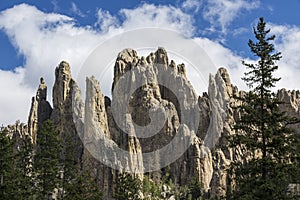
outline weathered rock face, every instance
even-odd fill
[[[97,180],[103,191],[105,197],[111,197],[114,189],[112,184],[115,179],[115,171],[111,168],[98,161],[107,157],[106,152],[111,152],[116,144],[106,143],[106,138],[110,141],[110,132],[108,126],[108,122],[106,110],[105,105],[105,100],[103,95],[100,89],[100,85],[98,81],[93,77],[90,78],[86,78],[86,96],[84,116],[84,134],[82,140],[84,144],[85,148],[82,155],[83,165],[84,168],[90,171]],[[93,152],[93,150],[98,151],[98,153]]]
[[[19,122],[21,121],[16,121],[16,123],[12,125],[9,125],[5,127],[1,127],[0,129],[1,131],[5,131],[9,136],[9,137],[13,138],[17,138],[17,142],[19,138],[20,139],[21,139],[26,135],[28,135],[28,126],[26,124],[22,123]]]
[[[105,199],[110,199],[114,191],[114,185],[118,177],[118,171],[128,171],[138,173],[142,180],[144,171],[155,181],[159,182],[167,172],[176,184],[184,185],[194,178],[201,181],[205,191],[213,196],[224,196],[229,181],[226,170],[232,161],[243,159],[243,152],[239,149],[230,149],[225,137],[234,133],[232,126],[239,117],[239,113],[235,108],[239,103],[233,96],[244,95],[231,82],[228,74],[225,68],[220,68],[215,76],[210,75],[208,92],[199,97],[186,77],[186,68],[184,64],[177,65],[172,59],[170,62],[165,48],[160,48],[155,52],[151,53],[146,57],[139,57],[134,49],[125,49],[118,54],[115,64],[111,99],[102,94],[99,82],[94,77],[86,78],[86,98],[84,104],[81,98],[81,92],[76,83],[72,78],[69,64],[63,60],[55,70],[55,83],[53,87],[53,110],[47,100],[47,86],[42,78],[35,98],[33,96],[28,122],[28,132],[26,126],[18,124],[7,128],[11,134],[20,135],[29,133],[32,137],[34,144],[39,124],[50,118],[63,137],[72,137],[78,143],[74,150],[77,154],[79,164],[94,175],[103,191]],[[283,89],[278,92],[278,98],[284,102],[280,108],[292,116],[300,117],[300,91],[287,91]],[[178,153],[178,157],[166,165],[164,161]],[[166,152],[158,151],[168,145]],[[293,126],[300,131],[300,124]],[[156,153],[149,157],[151,151]],[[186,143],[190,144],[185,148]]]
[[[63,60],[55,70],[55,82],[53,88],[53,105],[54,109],[58,109],[62,110],[64,106],[65,102],[70,95],[70,90],[72,89],[72,85],[75,81],[73,80],[71,76],[71,72],[70,67],[68,63],[64,61]]]
[[[78,158],[77,162],[81,163],[83,148],[83,146],[75,126],[74,121],[73,114],[74,112],[73,105],[78,103],[74,101],[80,101],[82,97],[77,97],[76,95],[81,93],[75,81],[72,79],[70,67],[68,63],[63,60],[55,70],[55,81],[52,94],[53,96],[53,110],[50,118],[58,131],[60,132],[62,138],[73,138],[75,146],[76,146],[73,150],[76,154]],[[82,115],[82,112],[77,114]]]
[[[115,66],[115,76],[113,86],[113,91],[112,102],[108,109],[112,107],[125,115],[121,119],[126,122],[125,131],[121,131],[123,125],[118,124],[118,119],[111,120],[115,117],[111,111],[108,115],[110,129],[115,138],[122,138],[117,143],[125,149],[135,149],[135,151],[146,153],[159,150],[170,143],[176,135],[180,133],[189,137],[192,141],[190,147],[183,151],[183,155],[173,163],[172,163],[168,169],[173,181],[181,185],[188,183],[192,178],[196,178],[202,182],[206,190],[208,190],[212,176],[212,158],[209,148],[202,145],[202,139],[198,137],[199,113],[200,113],[198,96],[187,79],[185,65],[181,64],[177,66],[173,60],[170,63],[165,49],[159,48],[155,53],[151,53],[145,58],[143,57],[139,58],[134,50],[130,49],[126,49],[119,53]],[[162,161],[166,156],[158,153],[152,158],[151,163],[144,157],[142,157],[145,170],[152,167],[147,165],[158,165],[158,170],[150,173],[150,177],[158,182],[166,172]],[[159,108],[165,111],[165,117],[160,121],[164,122],[158,130],[150,124],[156,122],[155,118],[151,118],[150,112],[159,112]],[[136,146],[131,142],[126,147],[126,130],[131,135],[135,136],[135,143],[140,144]],[[206,118],[204,123],[209,124],[209,103],[206,99],[206,104],[202,107],[208,112],[203,114]],[[171,150],[170,155],[178,152],[181,146],[170,146]],[[147,137],[148,133],[154,133],[154,135]],[[128,106],[128,110],[121,109],[124,107]],[[144,129],[139,126],[148,127]],[[131,120],[124,120],[130,118]]]
[[[168,154],[182,151],[181,156],[170,165],[169,172],[174,181],[181,185],[186,184],[190,179],[195,177],[203,182],[205,189],[209,189],[212,176],[212,157],[209,149],[202,144],[202,138],[198,137],[199,114],[201,105],[206,118],[204,123],[209,124],[209,108],[210,104],[207,97],[203,97],[203,101],[207,103],[202,105],[200,99],[187,79],[185,64],[176,65],[174,61],[169,62],[166,50],[160,47],[155,53],[151,53],[147,58],[143,57],[139,58],[136,52],[130,48],[119,53],[115,64],[112,101],[101,93],[99,82],[92,77],[86,79],[86,99],[84,104],[81,99],[81,93],[76,83],[72,78],[69,64],[63,60],[55,70],[55,83],[53,87],[53,110],[46,99],[47,95],[47,88],[42,78],[36,96],[33,100],[28,122],[29,131],[35,143],[38,125],[47,119],[51,119],[62,137],[73,137],[77,142],[77,146],[74,150],[77,154],[79,163],[94,174],[104,191],[104,195],[108,198],[112,196],[115,181],[117,177],[117,172],[98,161],[106,159],[117,149],[124,149],[127,153],[122,159],[116,155],[110,162],[113,166],[122,171],[134,171],[138,173],[143,173],[145,169],[155,168],[156,172],[151,172],[149,177],[158,182],[166,172],[162,160],[166,155],[157,153],[153,158],[143,160],[143,154],[161,149],[171,141],[175,139],[176,143],[169,147]],[[163,124],[157,128],[157,124],[151,125],[156,117],[161,117]],[[191,142],[190,148],[185,149],[180,143],[185,140]],[[94,155],[93,147],[103,153]],[[205,127],[202,132],[204,138],[205,132],[209,127]],[[117,117],[115,111],[123,113]],[[181,138],[174,138],[179,134],[183,136]],[[128,107],[127,111],[123,109],[124,105]],[[153,117],[151,113],[158,114]],[[163,111],[164,115],[158,115]],[[192,116],[187,118],[181,116]]]
[[[38,128],[39,125],[46,120],[51,118],[50,117],[52,112],[52,108],[47,100],[47,87],[43,78],[40,79],[40,84],[39,86],[35,97],[32,97],[32,102],[28,119],[28,132],[31,137],[34,145],[36,142],[36,136]]]
[[[277,94],[280,101],[284,103],[283,104],[279,105],[281,109],[289,114],[289,116],[294,117],[298,117],[299,119],[300,113],[300,109],[299,111],[300,103],[300,92],[299,90],[295,91],[296,90],[290,91],[285,90],[287,89],[280,89]],[[294,126],[295,128],[298,127],[297,130],[300,128],[300,124],[297,125],[299,126]]]
[[[210,115],[209,124],[206,135],[204,141],[204,145],[209,147],[212,154],[212,161],[213,171],[212,178],[210,181],[210,195],[214,197],[217,196],[217,197],[224,196],[226,192],[227,186],[229,181],[226,170],[227,170],[232,160],[243,159],[242,153],[240,149],[236,148],[234,150],[228,147],[228,143],[226,137],[235,133],[232,128],[235,123],[235,120],[239,119],[239,114],[236,108],[239,103],[234,96],[242,95],[242,91],[240,94],[236,87],[232,85],[228,74],[226,68],[220,68],[215,76],[210,76],[209,88],[208,89],[208,94],[210,109]]]

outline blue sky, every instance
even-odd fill
[[[291,0],[287,1],[277,0],[184,0],[166,1],[106,0],[102,1],[94,0],[83,1],[79,0],[69,1],[62,0],[40,1],[0,0],[0,83],[1,94],[0,103],[0,122],[5,124],[12,123],[17,119],[26,122],[29,109],[31,96],[34,96],[40,76],[44,76],[47,84],[50,97],[54,78],[54,68],[63,59],[70,62],[73,74],[78,73],[81,64],[96,45],[117,34],[138,28],[151,27],[172,30],[197,43],[203,48],[216,67],[226,66],[230,74],[233,83],[244,90],[244,85],[240,79],[244,71],[241,60],[255,60],[247,46],[248,39],[253,37],[252,28],[256,23],[258,18],[263,16],[277,38],[275,43],[276,49],[283,52],[283,57],[278,74],[282,77],[282,81],[278,84],[278,88],[285,87],[289,89],[299,89],[300,57],[300,0]],[[109,91],[110,83],[101,85],[104,92]],[[198,87],[196,83],[196,90],[200,93],[205,89]],[[191,77],[192,84],[198,81],[195,77]],[[209,77],[208,73],[202,76]],[[212,74],[217,70],[212,69]]]

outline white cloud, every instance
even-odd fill
[[[276,72],[275,76],[282,78],[276,85],[276,89],[285,88],[291,90],[299,90],[300,88],[299,80],[300,68],[300,27],[296,26],[288,25],[281,25],[271,24],[270,26],[271,30],[270,34],[276,34],[275,45],[275,50],[282,52],[282,58],[278,64],[280,69]],[[237,85],[240,90],[248,90],[248,88],[245,84],[241,79],[246,71],[245,66],[242,65],[242,59],[249,63],[254,61],[247,58],[243,58],[235,54],[229,49],[226,48],[217,42],[212,41],[206,38],[196,38],[195,40],[206,52],[217,67],[225,66],[229,72],[231,80],[234,85]]]
[[[93,31],[85,27],[77,27],[75,26],[72,18],[66,16],[53,13],[44,13],[32,6],[22,4],[1,12],[0,27],[5,31],[20,54],[23,54],[26,60],[25,63],[25,74],[24,81],[32,87],[36,87],[35,83],[31,80],[37,80],[40,76],[44,76],[49,85],[53,85],[53,70],[60,60],[68,60],[73,64],[78,65],[82,62],[80,56],[85,57],[88,53],[95,45],[99,40],[99,36]],[[76,67],[73,72],[76,71]]]
[[[300,56],[299,58],[300,52],[300,27],[288,25],[281,25],[271,24],[271,33],[276,35],[275,44],[275,48],[282,53],[282,58],[279,63],[279,69],[277,75],[283,78],[278,83],[278,88],[296,89],[300,89],[299,79],[300,69]]]
[[[31,88],[23,85],[24,73],[24,68],[18,68],[14,71],[6,71],[0,70],[0,83],[1,81],[0,88],[1,93],[0,104],[0,126],[3,124],[11,124],[15,122],[21,117],[22,121],[27,120],[27,116],[28,116],[31,103],[31,97],[34,93],[34,90]]]
[[[204,19],[205,19],[210,22],[212,31],[217,29],[220,28],[223,33],[227,32],[228,25],[239,15],[243,11],[248,11],[259,7],[261,1],[257,0],[252,1],[250,0],[209,0],[211,1],[207,1],[207,3],[204,9],[203,14]]]
[[[193,32],[192,17],[184,13],[179,9],[173,7],[144,4],[132,10],[126,9],[122,9],[119,14],[123,16],[123,22],[118,25],[115,16],[111,16],[108,12],[103,10],[98,12],[100,30],[96,30],[89,26],[81,27],[75,24],[74,19],[67,16],[54,13],[45,13],[32,6],[25,4],[21,4],[5,10],[0,13],[0,29],[6,33],[14,46],[20,54],[24,55],[25,61],[22,73],[15,73],[7,71],[1,71],[1,75],[0,79],[2,83],[10,84],[12,88],[5,90],[1,98],[0,110],[10,111],[4,115],[0,114],[0,122],[6,123],[11,123],[18,119],[26,123],[31,98],[28,96],[34,96],[38,83],[40,76],[44,77],[48,88],[48,98],[51,102],[52,88],[54,81],[54,70],[61,60],[67,60],[71,65],[72,73],[75,78],[79,71],[82,64],[87,57],[96,46],[112,36],[122,32],[138,28],[149,27],[156,27],[174,30],[190,36]],[[19,94],[17,103],[12,103],[16,91]],[[109,92],[110,84],[105,85],[105,90]],[[19,80],[16,82],[8,82],[7,77],[11,80]]]
[[[243,81],[241,79],[244,75],[245,69],[242,65],[242,60],[244,60],[245,59],[233,53],[231,50],[224,47],[220,44],[217,42],[212,41],[206,38],[195,38],[195,42],[197,42],[206,52],[211,59],[214,64],[215,64],[216,68],[223,67],[227,69],[231,79],[232,84],[238,86],[239,90],[246,90],[247,88]]]
[[[234,29],[232,32],[233,35],[235,36],[243,34],[248,32],[250,30],[244,27],[239,27],[241,28]]]
[[[119,25],[119,21],[118,21],[117,17],[113,16],[107,11],[100,8],[97,12],[97,23],[96,21],[95,25],[100,27],[100,30],[105,31],[109,31],[111,29],[115,28]]]
[[[197,0],[187,0],[182,3],[182,8],[186,10],[193,10],[194,12],[198,12],[200,8],[201,4],[201,1]]]
[[[181,9],[170,6],[164,6],[160,5],[156,6],[151,4],[144,4],[134,9],[121,9],[120,14],[126,19],[122,25],[126,29],[135,29],[139,28],[152,27],[163,28],[173,30],[182,34],[186,36],[190,37],[194,34],[195,29],[193,25],[193,17],[183,12]]]

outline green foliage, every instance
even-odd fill
[[[36,193],[38,199],[44,199],[51,195],[55,188],[59,187],[60,164],[60,160],[59,158],[61,150],[61,144],[59,134],[59,132],[55,130],[55,128],[50,120],[47,120],[40,125],[38,130],[37,137],[37,147],[36,154],[34,157],[34,166]]]
[[[133,174],[126,173],[123,173],[119,174],[118,180],[116,184],[114,198],[117,200],[136,200],[140,199],[139,194],[142,190],[142,183],[140,179]]]
[[[63,199],[68,200],[101,200],[102,198],[102,193],[99,187],[96,183],[95,179],[91,176],[89,172],[85,171],[81,172],[79,172],[76,177],[67,184],[65,185],[65,189],[66,193],[63,197]]]
[[[251,90],[244,96],[238,98],[241,102],[241,106],[238,107],[242,114],[240,119],[235,126],[236,134],[229,139],[232,148],[239,147],[245,151],[243,153],[246,159],[242,161],[234,161],[229,171],[235,183],[235,187],[228,193],[228,199],[288,199],[286,191],[288,184],[293,182],[293,175],[291,170],[295,165],[295,159],[293,159],[295,146],[295,134],[291,128],[287,125],[297,121],[289,117],[283,112],[280,111],[279,106],[280,102],[277,97],[271,90],[280,79],[273,76],[278,67],[275,63],[281,59],[281,52],[275,52],[274,46],[271,42],[275,39],[275,35],[269,36],[270,29],[266,29],[266,24],[261,17],[254,31],[256,42],[249,40],[248,44],[252,52],[259,58],[256,64],[242,62],[248,70],[245,74],[244,80]],[[297,158],[299,160],[299,151]],[[299,176],[297,178],[299,182]]]
[[[22,200],[37,199],[49,199],[55,188],[61,195],[58,196],[59,199],[75,200],[77,199],[98,200],[102,199],[102,192],[94,177],[87,171],[81,170],[82,163],[79,163],[79,159],[76,151],[78,142],[77,138],[69,135],[65,136],[58,133],[50,120],[41,124],[38,129],[37,138],[37,145],[34,152],[31,137],[27,135],[19,137],[9,136],[7,132],[0,131],[0,199],[18,199]]]
[[[0,193],[1,199],[32,199],[33,197],[32,157],[32,147],[30,137],[26,135],[18,139],[13,137],[11,138],[5,131],[1,131],[0,134]]]
[[[77,138],[67,133],[67,134],[62,135],[62,151],[60,157],[61,157],[60,164],[63,175],[61,182],[62,194],[62,199],[65,199],[64,196],[68,197],[67,200],[70,196],[72,197],[74,193],[74,191],[72,187],[74,187],[74,182],[78,181],[82,178],[80,172],[79,167],[78,158],[76,154],[77,140],[76,141]],[[80,188],[77,192],[81,192]]]
[[[5,131],[1,131],[0,134],[0,195],[1,199],[5,200],[12,199],[16,199],[15,193],[16,189],[17,189],[14,181],[14,168],[15,164],[14,159],[14,146],[15,144],[13,140],[9,137]]]
[[[33,181],[34,183],[33,176],[33,147],[30,136],[29,135],[25,135],[24,137],[19,140],[18,151],[16,154],[15,159],[16,164],[15,169],[15,173],[16,177],[15,178],[18,190],[15,192],[17,195],[19,199],[32,199],[33,197]]]
[[[201,183],[198,179],[194,178],[189,181],[188,185],[180,187],[177,195],[177,199],[182,200],[198,200],[203,199],[203,187]]]
[[[157,199],[161,196],[162,188],[161,190],[161,185],[156,183],[147,176],[144,176],[143,183],[143,193],[146,200]]]

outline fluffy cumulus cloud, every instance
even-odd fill
[[[177,31],[186,36],[191,37],[193,34],[195,29],[193,25],[193,18],[191,15],[184,13],[181,9],[170,6],[164,6],[160,5],[156,6],[151,4],[144,4],[139,7],[135,9],[121,9],[120,14],[124,16],[125,20],[122,25],[126,29],[134,29],[139,28],[152,27],[163,28],[172,30]]]
[[[0,70],[0,83],[1,81],[0,88],[1,93],[0,104],[0,120],[1,124],[0,125],[10,123],[14,123],[16,120],[21,118],[23,122],[26,122],[28,113],[29,113],[30,103],[32,94],[34,94],[34,90],[32,88],[23,85],[24,75],[24,68],[17,68],[13,71],[6,71]]]
[[[93,48],[99,39],[99,36],[94,32],[88,28],[76,27],[72,18],[62,15],[51,13],[44,13],[36,8],[25,4],[16,6],[1,13],[0,26],[10,38],[19,53],[25,56],[25,72],[24,82],[32,87],[36,87],[36,83],[31,80],[38,80],[41,75],[51,86],[53,83],[53,70],[60,60],[67,60],[78,65],[79,65],[81,61],[80,56],[86,56],[92,47]]]
[[[94,24],[97,26],[99,26],[100,30],[107,32],[112,29],[114,29],[119,25],[119,21],[118,21],[117,17],[113,16],[107,11],[100,8],[97,12],[97,22]]]
[[[279,69],[277,75],[283,78],[278,83],[278,88],[296,89],[300,89],[299,81],[300,67],[300,48],[299,50],[300,44],[300,27],[288,25],[281,25],[271,24],[271,32],[276,35],[275,44],[275,48],[282,53],[282,58],[279,63]]]
[[[226,33],[227,31],[228,26],[240,13],[244,11],[248,11],[259,7],[260,3],[259,0],[209,0],[211,1],[207,1],[207,4],[204,9],[203,16],[206,20],[210,22],[211,26],[211,30],[215,30],[220,28],[223,33]]]
[[[0,121],[5,124],[12,123],[17,119],[26,122],[31,99],[28,97],[34,95],[40,76],[44,77],[48,86],[48,96],[51,97],[51,91],[54,81],[54,70],[61,60],[66,60],[71,64],[73,77],[75,77],[84,61],[95,47],[114,35],[133,29],[147,27],[153,27],[162,28],[179,31],[182,34],[190,36],[193,32],[192,17],[186,14],[179,9],[169,6],[156,6],[148,4],[143,4],[133,10],[123,9],[118,13],[124,18],[120,23],[115,16],[111,16],[109,12],[100,9],[97,13],[99,19],[92,26],[79,26],[73,18],[55,13],[46,13],[39,10],[36,7],[25,4],[21,4],[9,9],[5,10],[0,13],[0,29],[6,33],[19,54],[25,55],[25,64],[15,72],[7,71],[1,71],[0,76],[1,83],[7,83],[11,87],[2,88],[3,95],[1,95],[1,112],[10,111],[0,115]],[[74,4],[73,9],[78,12],[78,8]]]
[[[221,67],[225,67],[230,75],[231,81],[234,85],[237,85],[240,90],[247,90],[245,83],[241,80],[241,76],[245,73],[245,69],[242,65],[242,60],[249,61],[251,61],[249,59],[245,58],[243,58],[237,55],[229,49],[223,46],[217,42],[215,42],[206,38],[194,38],[195,42],[199,44],[206,52],[213,62],[214,64],[217,68]]]

